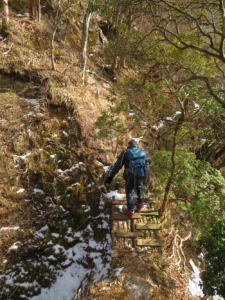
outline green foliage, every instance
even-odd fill
[[[203,290],[204,294],[212,295],[219,295],[225,298],[225,249],[224,245],[225,237],[225,216],[223,213],[223,219],[219,220],[215,220],[215,221],[209,224],[207,234],[201,237],[198,243],[197,254],[204,253],[204,258],[206,265],[205,269],[202,274],[203,286]]]
[[[90,0],[88,6],[87,11],[88,13],[92,13],[98,10],[101,6],[101,1],[99,0]]]
[[[123,130],[124,126],[120,119],[118,118],[113,118],[115,117],[108,115],[104,110],[101,115],[96,122],[95,125],[96,128],[101,129],[96,135],[95,137],[98,138],[102,138],[107,137],[111,134],[111,130],[113,129],[120,132]]]
[[[3,25],[3,34],[6,35],[10,34],[10,29],[11,31],[12,27],[10,24],[6,23]]]
[[[192,224],[195,230],[195,234],[199,235],[209,228],[208,222],[215,220],[221,219],[221,207],[223,207],[225,203],[225,180],[219,171],[211,167],[209,163],[204,161],[196,160],[195,154],[188,152],[186,148],[178,147],[175,155],[176,169],[172,179],[171,191],[169,195],[171,197],[177,199],[176,203],[183,213],[192,218]],[[166,183],[171,176],[172,169],[171,152],[163,150],[165,151],[159,151],[154,155],[153,160],[155,164],[155,173],[160,176],[157,180],[158,184]]]

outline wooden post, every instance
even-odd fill
[[[117,246],[117,240],[115,236],[115,233],[112,233],[112,249],[115,250]],[[114,220],[112,220],[112,230],[113,232],[117,230],[117,222]],[[112,268],[114,267],[116,260],[116,258],[112,258]],[[112,216],[115,211],[115,205],[112,205]],[[114,197],[113,195],[112,200],[115,200],[115,196]]]
[[[135,232],[139,230],[136,229],[137,219],[132,219],[132,232]],[[137,241],[136,243],[137,239],[136,237],[134,238],[133,239],[133,247],[137,250],[138,250]]]
[[[128,227],[127,222],[129,221],[123,221],[124,228],[124,232],[128,232]],[[128,249],[128,239],[126,238],[124,238],[124,245],[125,249]]]

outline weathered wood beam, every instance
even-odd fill
[[[117,205],[126,205],[127,203],[128,202],[124,199],[118,200],[120,199],[114,199],[116,200],[112,200],[112,204]],[[156,203],[156,201],[147,199],[144,199],[144,203],[148,204],[151,203]],[[137,199],[132,200],[134,201],[134,204],[138,204],[138,203]]]
[[[160,224],[153,224],[147,223],[149,224],[136,224],[136,229],[141,230],[162,230],[162,225]]]
[[[160,247],[165,246],[165,244],[166,244],[164,240],[148,239],[137,239],[137,245],[140,246],[145,246]]]
[[[120,221],[126,220],[130,220],[126,214],[124,213],[116,213],[112,215],[112,220],[122,220]],[[139,214],[134,214],[134,215],[133,219],[137,219],[143,217]]]
[[[133,217],[131,218],[134,219],[138,219],[142,217],[143,215],[150,216],[157,216],[159,215],[158,211],[150,211],[146,212],[142,211],[142,212],[135,213]],[[112,220],[127,220],[129,219],[127,215],[124,213],[115,213],[113,214],[112,215]]]
[[[148,216],[159,216],[159,215],[158,211],[150,210],[145,209],[147,210],[142,209],[144,210],[142,210],[137,212],[137,214]]]
[[[133,238],[136,237],[144,237],[147,235],[143,232],[126,232],[114,231],[111,233],[115,234],[116,237]]]

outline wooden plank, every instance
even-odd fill
[[[112,215],[112,220],[129,220],[128,216],[126,214],[122,213],[117,213]],[[142,216],[138,214],[134,214],[134,215],[133,219],[137,219],[142,217]]]
[[[159,216],[159,212],[158,211],[148,210],[142,210],[137,212],[139,213],[137,214],[148,216]]]
[[[160,247],[165,246],[165,244],[166,244],[164,240],[148,239],[137,239],[137,245],[140,246],[145,246]]]
[[[145,233],[143,232],[138,231],[136,232],[126,232],[119,231],[115,232],[111,232],[114,233],[116,237],[132,238],[137,237],[145,237]]]
[[[127,201],[126,200],[122,200],[121,198],[121,200],[117,199],[116,200],[112,200],[112,204],[117,205],[126,205],[127,203]],[[155,203],[156,201],[145,199],[144,198],[144,202],[149,203]],[[138,204],[138,203],[137,199],[132,200],[134,201],[134,204]]]
[[[134,214],[133,219],[138,219],[142,217],[143,215],[150,216],[157,216],[160,214],[156,211],[151,211],[153,212],[145,212],[147,213],[143,212],[141,213],[139,212]],[[115,213],[113,214],[112,215],[112,220],[127,220],[129,219],[127,215],[123,213]]]
[[[162,225],[160,224],[153,224],[149,223],[147,224],[138,224],[136,225],[136,229],[141,230],[162,230]]]

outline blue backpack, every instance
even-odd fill
[[[127,174],[128,179],[134,180],[134,183],[136,183],[136,179],[141,177],[144,178],[145,178],[145,182],[147,185],[147,180],[148,174],[147,169],[147,165],[145,161],[145,155],[146,155],[145,151],[141,148],[134,148],[136,149],[131,149],[127,150],[129,161],[129,166]]]

